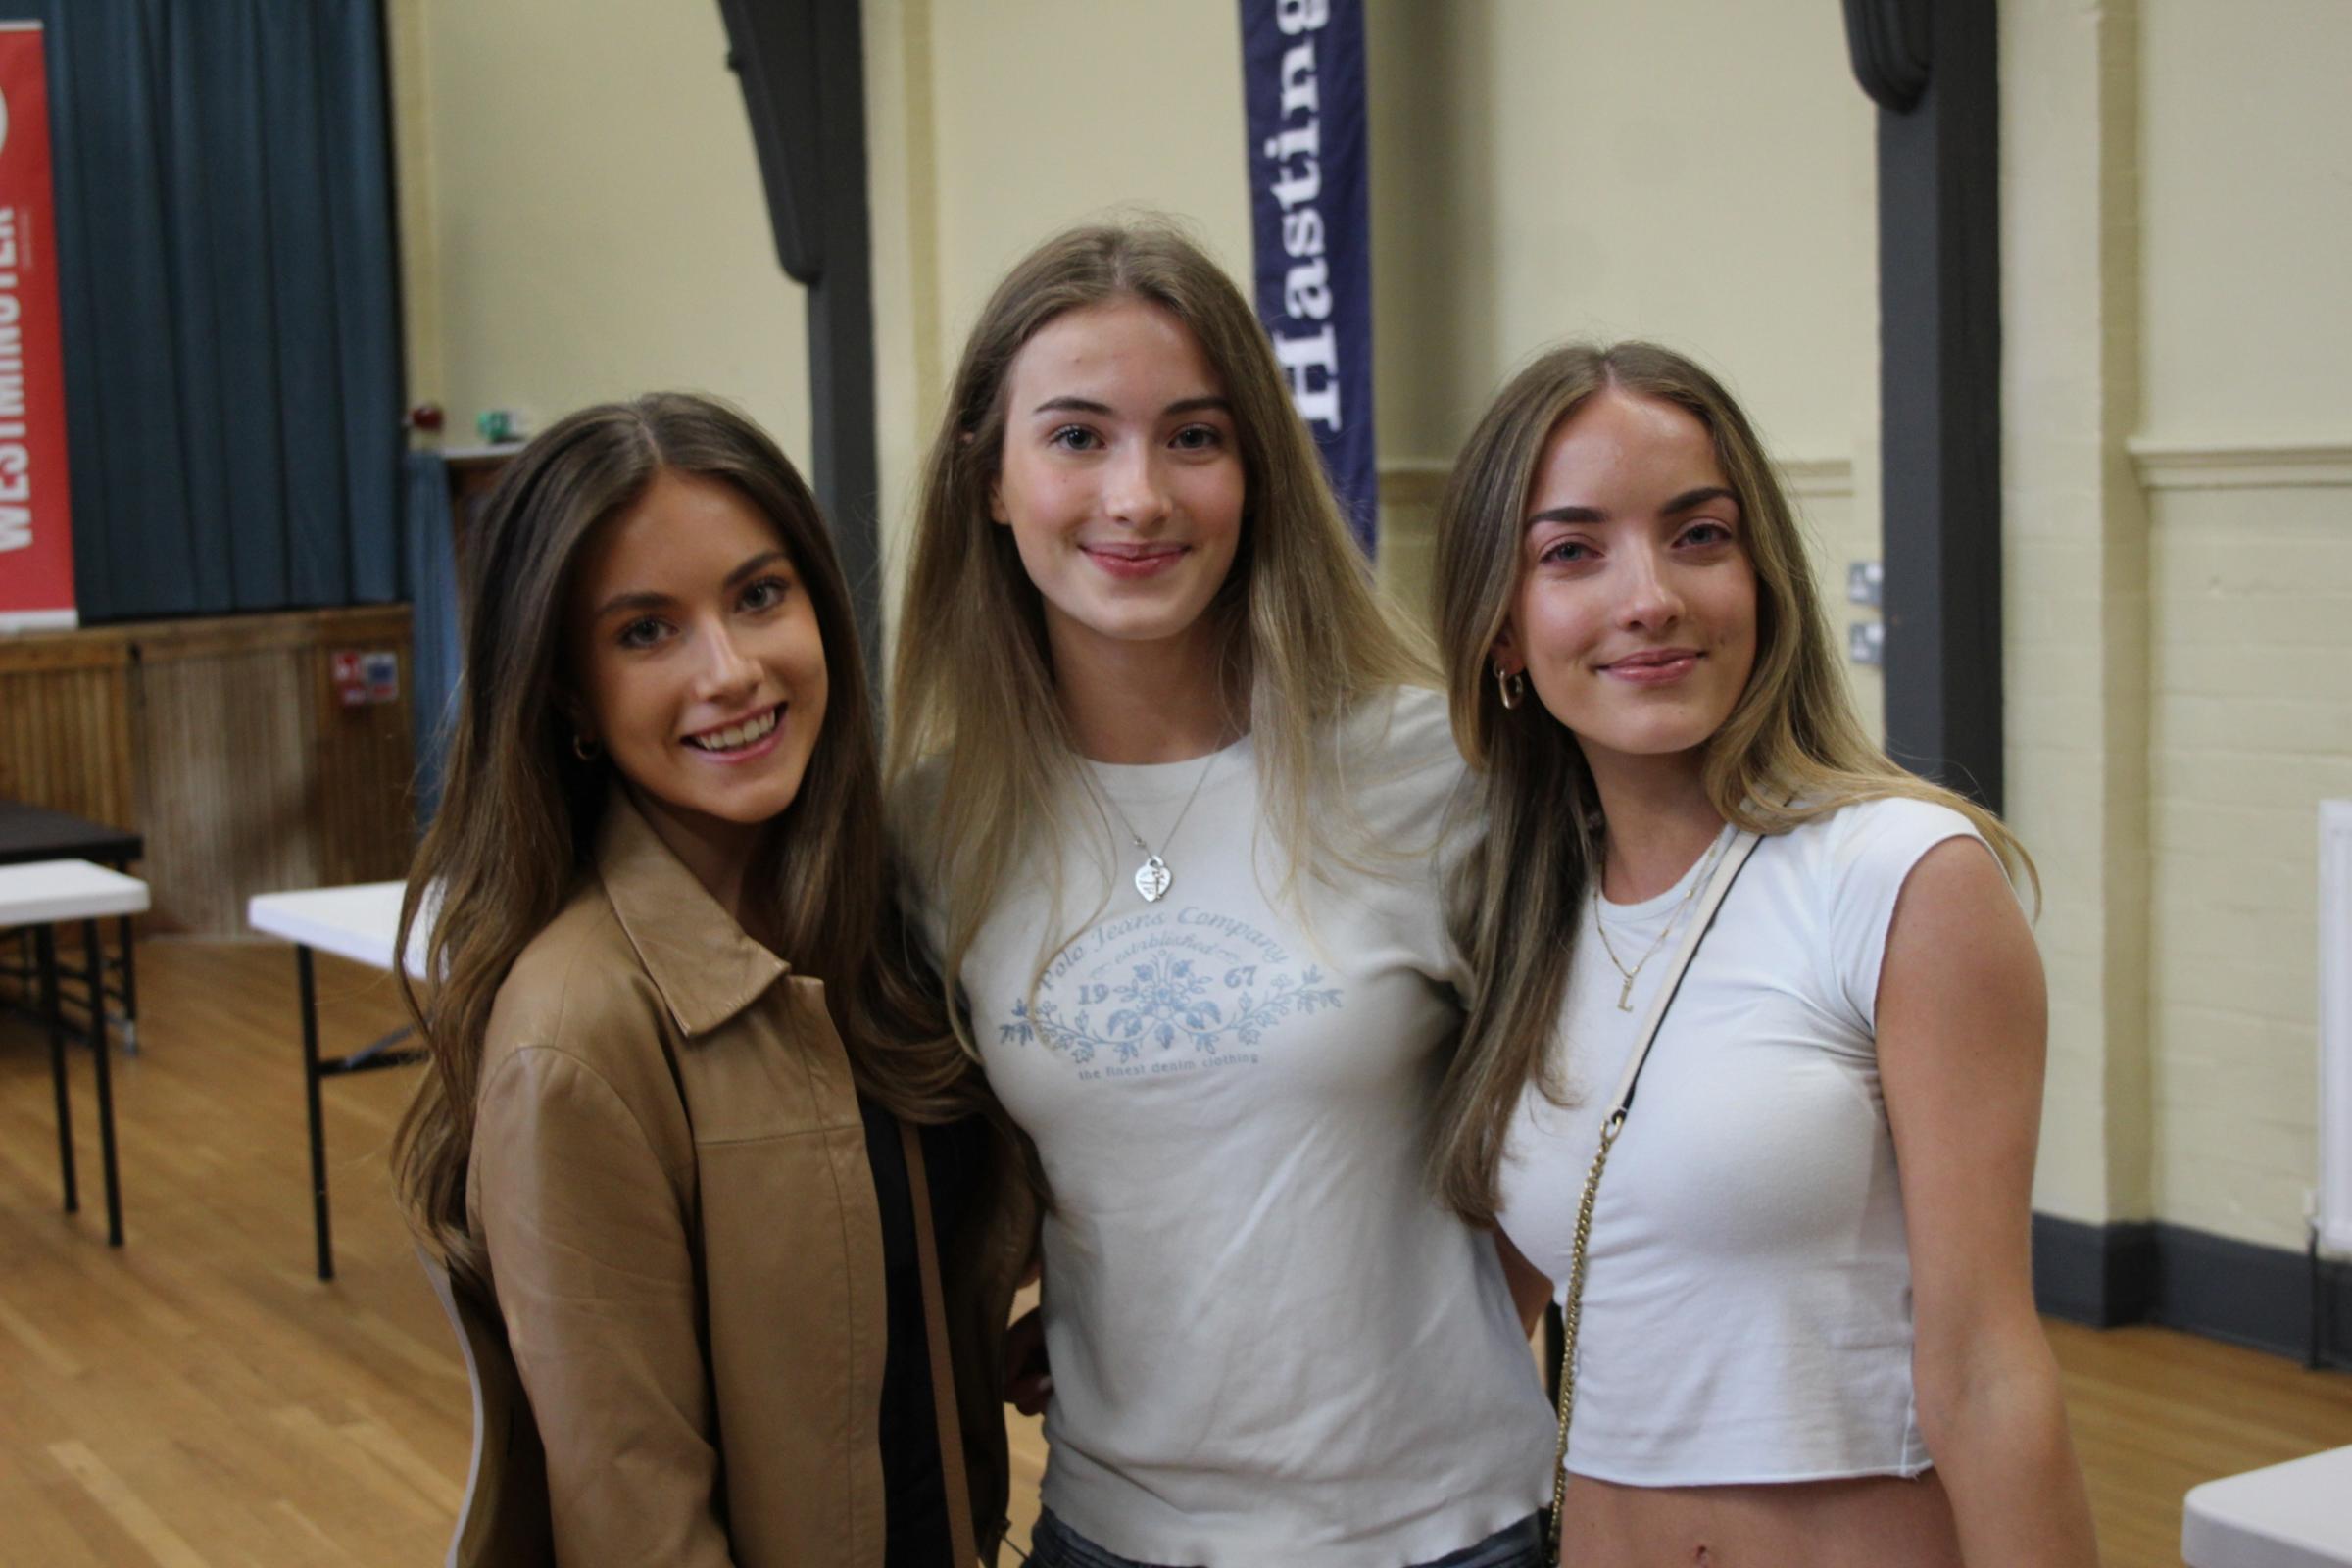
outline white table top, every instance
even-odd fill
[[[247,915],[253,929],[382,970],[390,970],[404,885],[400,880],[257,895],[249,901]],[[424,946],[430,919],[419,919],[412,931],[406,966],[413,977],[423,977]]]
[[[2344,1568],[2352,1563],[2352,1446],[2200,1485],[2189,1491],[2185,1497],[2181,1551],[2188,1568]]]
[[[142,913],[150,907],[149,889],[144,881],[77,858],[0,865],[0,927],[44,924]]]

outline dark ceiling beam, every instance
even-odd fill
[[[1843,0],[1848,41],[1856,77],[1877,105],[1886,725],[1888,752],[1901,763],[1999,809],[2003,797],[1999,226],[1995,4],[1990,0]]]

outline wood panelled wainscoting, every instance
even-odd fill
[[[0,796],[68,811],[143,834],[154,906],[144,929],[224,935],[240,932],[245,900],[256,892],[391,878],[404,874],[413,849],[410,611],[392,606],[143,623],[0,638]],[[331,656],[338,651],[392,650],[399,662],[399,695],[392,701],[345,708],[334,686]]]
[[[0,796],[64,811],[122,829],[137,823],[132,742],[131,651],[125,635],[100,631],[0,638]]]

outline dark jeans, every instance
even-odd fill
[[[1478,1543],[1422,1565],[1417,1568],[1544,1568],[1544,1515],[1533,1514]],[[1042,1514],[1033,1536],[1029,1568],[1164,1568],[1121,1557],[1082,1538],[1050,1511]]]

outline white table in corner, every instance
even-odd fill
[[[151,906],[146,882],[76,858],[0,865],[0,928],[29,927],[34,931],[39,1000],[49,1041],[66,1213],[79,1211],[55,936],[57,925],[79,923],[89,963],[88,1029],[95,1064],[103,1174],[110,1247],[124,1245],[107,1024],[105,969],[97,923],[106,917],[123,921],[125,955],[129,954],[128,919]]]
[[[2184,1503],[2181,1553],[2187,1568],[2352,1568],[2352,1446],[2199,1485],[2188,1492]]]
[[[323,1281],[333,1279],[333,1258],[319,1085],[326,1078],[423,1061],[424,1051],[396,1049],[413,1031],[407,1024],[362,1049],[337,1057],[320,1054],[313,955],[319,950],[387,973],[392,969],[404,882],[389,881],[257,895],[248,902],[247,918],[254,930],[294,943],[299,986],[312,1176],[318,1277]],[[420,919],[413,932],[406,966],[413,978],[423,974],[422,941],[429,922]]]

